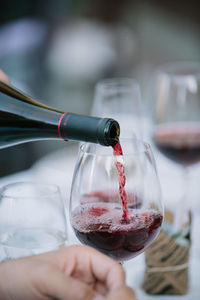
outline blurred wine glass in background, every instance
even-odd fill
[[[95,94],[91,114],[95,116],[107,117],[111,117],[115,119],[119,122],[120,126],[120,137],[126,138],[135,136],[141,139],[142,135],[142,127],[140,122],[141,114],[141,99],[140,88],[137,82],[129,78],[113,78],[109,79],[106,79],[98,82],[95,89]]]
[[[157,73],[155,96],[156,105],[155,106],[155,122],[153,132],[153,139],[158,150],[173,162],[181,166],[183,180],[182,187],[183,195],[179,204],[176,221],[180,226],[181,219],[183,219],[183,208],[187,208],[190,202],[188,191],[189,179],[189,169],[200,161],[200,64],[193,62],[177,62],[160,67]]]

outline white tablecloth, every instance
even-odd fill
[[[140,287],[142,281],[144,270],[144,255],[141,255],[126,263],[124,265],[127,275],[127,283],[136,290],[138,298],[144,300],[148,299],[169,300],[181,299],[186,300],[196,300],[200,299],[200,240],[199,236],[200,220],[200,187],[199,183],[200,173],[200,167],[198,166],[193,169],[190,181],[190,202],[193,212],[192,246],[189,271],[190,273],[190,287],[187,295],[183,296],[150,296],[144,293]],[[48,155],[37,162],[31,169],[8,176],[0,179],[0,187],[5,184],[18,181],[34,181],[39,182],[54,183],[59,185],[63,196],[68,204],[69,202],[70,191],[73,172],[77,156],[78,148],[77,144],[67,143],[65,148],[54,153]],[[173,196],[178,194],[181,189],[180,171],[161,156],[156,154],[157,163],[160,180],[165,201],[174,201]],[[68,234],[69,244],[78,242],[74,235],[68,221]]]

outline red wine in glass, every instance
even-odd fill
[[[156,145],[159,150],[167,157],[177,163],[187,166],[194,164],[200,161],[200,123],[191,123],[170,123],[159,125],[156,127],[153,138]]]
[[[119,142],[113,147],[114,161],[117,170],[118,178],[119,192],[115,189],[109,189],[109,183],[107,190],[94,190],[88,193],[86,188],[86,193],[78,194],[79,199],[73,199],[79,203],[71,212],[70,218],[71,224],[79,241],[96,249],[118,261],[122,261],[130,259],[143,252],[154,240],[160,231],[163,219],[162,214],[158,210],[156,203],[158,199],[155,193],[155,204],[153,209],[149,200],[143,199],[142,194],[138,196],[134,194],[134,190],[126,192],[125,187],[126,180],[124,163],[125,159],[130,164],[130,157],[124,156]],[[142,149],[147,149],[144,143]],[[134,141],[130,145],[135,147]],[[79,167],[87,166],[79,164]],[[136,158],[133,155],[133,160]],[[146,206],[144,201],[147,201]]]
[[[149,246],[159,233],[162,222],[162,215],[153,209],[143,211],[142,209],[129,209],[130,218],[129,223],[122,221],[121,206],[114,203],[88,203],[74,210],[72,214],[71,224],[77,237],[82,243],[93,247],[105,254],[113,258],[117,261],[122,261],[130,259],[141,253]]]

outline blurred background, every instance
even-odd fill
[[[200,2],[196,0],[187,1],[183,0],[151,0],[147,1],[137,0],[86,0],[82,1],[62,0],[27,0],[9,1],[1,0],[0,19],[0,68],[4,70],[10,78],[13,84],[47,105],[56,107],[64,111],[69,111],[84,114],[90,114],[94,93],[94,89],[96,82],[103,78],[112,77],[132,77],[139,82],[142,92],[142,102],[144,111],[151,112],[151,101],[150,90],[152,73],[158,65],[171,61],[184,60],[200,60]],[[24,144],[0,151],[0,177],[8,174],[29,168],[36,160],[48,153],[63,147],[70,147],[70,143],[66,144],[61,141],[44,141]]]

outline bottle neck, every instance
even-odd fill
[[[59,137],[65,140],[72,140],[88,142],[97,143],[101,144],[105,146],[108,146],[116,144],[119,133],[119,124],[115,120],[107,118],[101,118],[81,115],[64,112],[58,122],[58,133]]]
[[[72,113],[55,111],[50,108],[30,103],[22,102],[18,100],[5,96],[5,98],[1,100],[0,106],[1,120],[1,124],[0,128],[1,132],[4,132],[5,138],[9,135],[9,140],[15,144],[19,141],[30,141],[44,139],[57,139],[81,141],[88,142],[97,143],[108,146],[116,143],[116,139],[119,134],[119,124],[114,120],[107,118],[100,118],[74,114]]]

